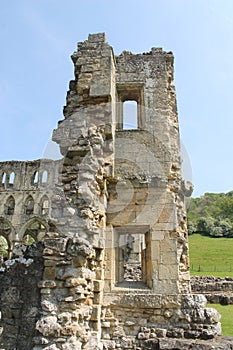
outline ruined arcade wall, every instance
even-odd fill
[[[11,255],[14,245],[23,241],[25,235],[30,234],[35,241],[40,241],[52,223],[51,219],[50,221],[52,208],[51,201],[53,196],[56,192],[55,185],[59,186],[59,169],[61,162],[44,159],[45,160],[27,161],[8,161],[0,163],[0,235],[7,240],[9,248],[9,257]]]

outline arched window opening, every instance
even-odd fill
[[[128,130],[137,129],[138,127],[138,114],[137,109],[138,111],[137,101],[133,100],[127,100],[123,102],[123,130]]]
[[[42,185],[46,184],[48,179],[48,173],[45,169],[42,174]]]
[[[0,235],[0,265],[3,261],[3,260],[7,259],[9,256],[9,244],[7,240],[4,236]]]
[[[7,221],[3,219],[1,219],[0,222],[0,235],[3,234],[1,235],[8,236],[10,234],[11,230],[11,228]]]
[[[29,234],[25,234],[23,238],[22,244],[23,243],[25,245],[31,245],[36,241],[33,236]]]
[[[2,185],[5,185],[6,183],[6,173],[5,171],[2,175],[2,180],[1,181]]]
[[[49,201],[47,197],[44,197],[41,202],[41,215],[47,215],[49,212]]]
[[[25,204],[25,213],[26,215],[30,215],[33,214],[34,210],[34,201],[32,197],[30,196],[29,196],[26,201]]]
[[[34,242],[41,241],[43,238],[46,232],[46,228],[39,220],[35,219],[35,221],[30,222],[25,232],[23,240],[23,244],[28,245],[30,245],[34,243]]]
[[[13,186],[14,185],[15,177],[15,173],[13,172],[10,173],[9,182],[9,186]]]
[[[38,171],[35,171],[32,178],[32,185],[38,185],[39,179],[39,175]]]
[[[5,207],[5,214],[8,215],[12,215],[14,214],[15,206],[15,201],[13,196],[10,196],[7,201]]]

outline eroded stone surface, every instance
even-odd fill
[[[192,276],[191,280],[191,284],[192,290],[195,293],[203,293],[206,297],[209,303],[215,303],[225,305],[233,304],[233,279],[229,277],[223,278],[211,276]]]
[[[37,243],[37,245],[28,247],[24,253],[24,261],[15,259],[12,259],[16,261],[3,272],[0,272],[0,308],[1,312],[0,327],[2,330],[0,344],[1,349],[21,349],[30,350],[33,346],[33,339],[36,335],[36,323],[40,316],[41,306],[41,296],[36,284],[43,278],[43,259],[42,255],[43,251],[43,246],[41,243]],[[29,265],[24,263],[30,259],[32,261]]]
[[[34,262],[29,261],[23,252],[26,236],[30,234],[38,241],[43,241],[43,262],[40,266],[43,276],[30,282],[39,297],[30,335],[34,350],[78,349],[82,350],[127,349],[180,349],[187,348],[210,349],[214,341],[222,333],[218,314],[215,310],[206,308],[206,299],[199,295],[192,295],[190,285],[187,226],[184,200],[186,195],[191,193],[191,185],[183,182],[181,174],[180,146],[176,100],[173,78],[173,54],[153,47],[150,52],[136,55],[126,51],[115,57],[112,47],[106,42],[104,34],[93,34],[85,41],[78,44],[78,50],[72,56],[75,69],[75,78],[70,83],[64,114],[64,118],[53,133],[53,140],[59,144],[63,158],[58,162],[46,161],[39,167],[40,162],[1,163],[2,174],[1,203],[1,231],[10,242],[10,249],[21,255],[3,263],[2,277],[7,279],[9,288],[13,288],[7,275],[23,263],[25,274],[32,268]],[[4,350],[13,350],[10,337],[4,339],[6,332],[16,340],[19,333],[17,329],[7,327],[14,322],[12,316],[4,314],[1,320]],[[137,104],[137,120],[129,127],[125,121],[124,102],[134,100]],[[23,298],[15,288],[8,293],[19,302]],[[126,266],[139,271],[137,278],[133,278],[126,270]],[[225,340],[222,349],[230,349],[231,341]],[[15,171],[15,179],[12,184],[11,171]],[[28,349],[17,344],[19,350]],[[44,168],[48,173],[45,181]],[[27,304],[22,303],[23,311]]]

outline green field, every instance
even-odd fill
[[[227,277],[225,276],[233,277],[233,238],[212,238],[207,236],[203,236],[199,234],[194,234],[189,237],[189,243],[190,265],[190,271],[191,275],[211,275],[219,277]]]
[[[227,277],[225,276],[233,277],[233,238],[213,238],[196,234],[189,236],[190,262],[190,271],[192,275],[211,275],[219,277]],[[222,315],[221,320],[223,335],[228,336],[233,336],[233,305],[227,305],[227,306],[216,304],[208,304],[208,307],[212,307],[216,309]]]

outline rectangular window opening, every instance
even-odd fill
[[[123,130],[131,130],[138,129],[138,106],[137,101],[133,100],[127,100],[123,102]]]
[[[139,233],[133,234],[135,233],[117,233],[117,245],[115,249],[115,279],[117,287],[128,288],[147,288],[147,268],[148,248],[147,239],[148,241],[148,233],[143,234]]]

